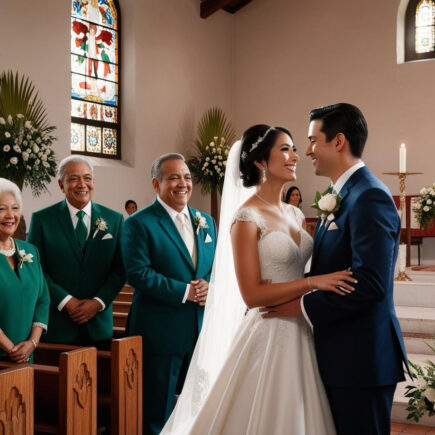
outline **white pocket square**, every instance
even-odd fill
[[[340,229],[339,228],[336,224],[335,222],[332,222],[328,227],[327,231],[336,230]]]
[[[204,241],[204,243],[208,243],[212,242],[212,239],[208,233],[207,233],[206,237]]]
[[[113,239],[113,236],[109,233],[105,234],[102,238],[102,240]]]

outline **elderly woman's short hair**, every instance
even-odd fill
[[[163,155],[159,157],[153,162],[151,170],[151,174],[152,178],[156,178],[160,183],[162,181],[163,175],[162,166],[165,161],[172,160],[180,160],[185,161],[185,160],[184,156],[178,153],[169,153]]]
[[[22,199],[22,195],[20,190],[16,184],[9,180],[4,178],[0,178],[0,195],[4,193],[11,193],[14,197],[20,209],[21,212],[22,210],[22,205],[23,207]]]
[[[91,172],[92,176],[94,176],[94,169],[92,164],[90,160],[84,156],[78,155],[72,155],[65,158],[59,163],[57,176],[58,175],[59,180],[63,181],[66,174],[66,170],[67,166],[71,163],[83,163],[87,164]]]

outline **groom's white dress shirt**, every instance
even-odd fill
[[[333,192],[339,194],[341,190],[346,183],[353,174],[359,169],[365,166],[364,162],[360,161],[353,165],[340,176],[334,184],[331,183],[333,188]],[[304,297],[303,295],[300,302],[302,312],[305,319],[308,323],[312,329],[314,328],[305,310],[303,301]],[[311,291],[318,291],[316,288]]]
[[[82,210],[84,213],[83,217],[83,221],[86,227],[87,231],[87,237],[88,239],[91,228],[91,214],[92,206],[90,200],[88,203]],[[68,202],[66,199],[66,203],[70,214],[74,229],[75,229],[78,222],[78,218],[77,213],[79,210]],[[63,311],[62,310],[72,297],[71,295],[68,295],[59,303],[57,307],[59,311]],[[103,311],[106,307],[103,301],[97,297],[92,298],[96,300],[103,306],[99,311]]]
[[[180,213],[164,202],[158,195],[157,197],[158,201],[170,216],[181,235],[191,256],[195,265],[196,257],[196,251],[194,231],[191,221],[189,212],[187,204]],[[184,228],[191,234],[184,235],[181,231],[178,218],[177,218],[180,214],[184,215]],[[185,294],[183,298],[182,303],[186,302],[190,288],[190,283],[187,283]]]

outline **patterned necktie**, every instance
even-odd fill
[[[85,213],[83,210],[79,210],[76,214],[76,215],[78,219],[75,229],[76,236],[79,244],[80,249],[83,251],[86,242],[87,236],[87,228],[84,222],[83,218]]]
[[[189,218],[183,213],[179,213],[176,218],[177,227],[184,242],[188,250],[193,263],[196,268],[196,254],[194,236],[186,221]]]

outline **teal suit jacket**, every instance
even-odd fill
[[[122,243],[123,257],[129,284],[135,288],[127,328],[128,335],[142,335],[144,354],[155,355],[165,355],[189,353],[193,351],[202,323],[204,308],[190,301],[182,302],[186,290],[186,286],[190,281],[202,278],[209,282],[216,245],[216,227],[213,219],[205,213],[201,213],[207,222],[208,228],[199,230],[193,225],[196,237],[197,265],[195,269],[186,246],[172,219],[157,200],[154,203],[130,216],[124,224]],[[192,224],[197,210],[189,208]]]
[[[80,299],[99,297],[106,306],[105,310],[100,312],[86,324],[91,338],[96,341],[111,339],[113,332],[113,325],[112,302],[125,283],[125,275],[122,263],[120,241],[123,218],[121,214],[110,209],[92,202],[91,221],[91,229],[83,255],[78,245],[69,211],[65,200],[54,205],[33,213],[28,237],[28,241],[36,245],[39,251],[42,265],[50,292],[51,299],[50,312],[50,321],[47,335],[43,337],[47,341],[70,343],[76,339],[79,325],[73,322],[64,308],[61,312],[57,309],[58,305],[68,294]],[[96,228],[95,221],[99,218],[103,218],[108,224],[108,229],[104,231],[99,231],[95,234]]]

